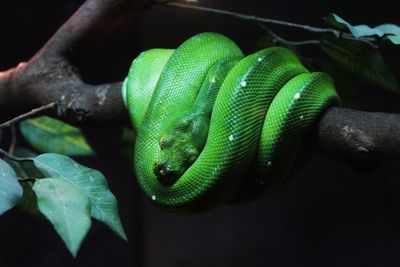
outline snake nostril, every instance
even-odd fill
[[[155,163],[153,171],[154,171],[154,173],[160,182],[161,183],[167,186],[171,185],[179,179],[179,175],[177,171],[172,170],[166,162],[162,162],[164,163]]]
[[[154,168],[154,174],[157,176],[162,175],[166,172],[167,168],[167,164],[165,163],[155,163]]]

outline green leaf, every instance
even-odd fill
[[[400,44],[400,26],[393,24],[383,24],[372,28],[367,25],[353,25],[343,19],[337,15],[331,12],[325,19],[328,24],[334,27],[341,29],[349,29],[352,34],[357,38],[368,36],[377,36],[381,37],[385,36],[394,44]]]
[[[33,119],[29,119],[21,122],[20,127],[22,134],[29,143],[36,149],[41,152],[50,152],[63,154],[71,156],[84,156],[93,155],[94,153],[90,146],[88,144],[80,129],[55,119],[45,116],[44,116]]]
[[[379,51],[379,50],[373,48],[369,45],[363,42],[350,40],[339,39],[329,36],[321,39],[320,44],[321,49],[334,61],[342,67],[346,71],[352,75],[356,76],[361,80],[367,82],[372,83],[381,87],[395,92],[399,92],[398,84],[392,73],[386,65]]]
[[[66,180],[49,178],[45,179],[41,179],[36,181],[33,187],[38,199],[38,206],[40,210],[54,226],[58,234],[60,235],[67,247],[73,255],[75,257],[83,240],[87,234],[91,225],[90,212],[90,202],[87,196]]]
[[[397,45],[400,45],[400,36],[394,35],[390,35],[386,37],[388,39],[393,43]]]
[[[0,159],[0,215],[1,215],[8,210],[14,207],[18,203],[22,196],[23,192],[22,188],[18,181],[17,175],[10,165],[6,162]]]
[[[392,24],[383,24],[375,27],[376,30],[380,31],[385,34],[391,34],[395,35],[400,36],[400,27],[398,25]]]
[[[90,200],[92,209],[91,210],[92,217],[106,224],[117,234],[122,238],[126,240],[126,236],[121,223],[118,213],[117,201],[115,197],[108,188],[108,184],[103,174],[98,171],[86,167],[79,164],[67,156],[51,153],[49,153],[40,155],[34,159],[34,165],[44,173],[46,177],[50,177],[58,179],[63,179],[68,181],[85,194]]]

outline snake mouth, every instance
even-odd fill
[[[179,172],[172,169],[171,168],[169,164],[165,162],[162,163],[156,163],[155,162],[153,171],[160,183],[166,186],[170,186],[176,182],[179,178]]]

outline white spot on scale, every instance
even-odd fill
[[[258,57],[257,60],[259,62],[261,62],[263,60],[262,57]]]
[[[153,201],[156,200],[156,196],[154,195],[152,195],[151,198]]]
[[[210,83],[215,83],[216,81],[215,77],[214,77],[210,79]]]
[[[247,83],[246,81],[241,81],[240,85],[243,87],[246,87]]]
[[[298,117],[300,118],[298,119],[303,120],[304,119],[304,115],[302,115]]]
[[[232,134],[228,137],[229,141],[234,141],[235,139],[235,138]]]
[[[294,99],[299,99],[301,95],[300,94],[298,91],[294,96]]]
[[[267,164],[268,167],[271,167],[272,165],[272,161],[268,161]]]

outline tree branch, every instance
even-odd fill
[[[32,59],[0,74],[0,120],[5,121],[38,107],[54,102],[58,103],[58,110],[49,110],[48,114],[58,117],[65,121],[76,124],[108,126],[112,124],[121,125],[128,122],[128,114],[123,105],[120,92],[121,82],[96,85],[91,85],[82,81],[79,75],[70,62],[70,56],[77,49],[84,49],[85,45],[93,45],[125,18],[129,17],[143,5],[150,3],[150,0],[87,0],[82,6],[54,35]],[[400,155],[400,115],[357,111],[338,107],[327,110],[318,122],[315,131],[317,137],[319,150],[325,154],[333,157],[354,160],[366,160],[391,157],[397,159]],[[257,18],[231,12],[228,14],[244,19],[251,19],[268,23],[278,23],[274,20]],[[320,32],[332,32],[332,29],[316,29]],[[291,23],[283,24],[292,27],[299,27]],[[216,10],[204,10],[212,12]],[[312,26],[311,30],[316,31]]]
[[[29,62],[20,64],[16,67],[4,72],[0,72],[0,120],[6,120],[37,107],[52,102],[58,102],[60,115],[53,111],[49,115],[58,116],[71,123],[99,124],[120,124],[128,121],[127,113],[122,103],[120,92],[121,82],[98,85],[91,85],[83,82],[69,60],[70,56],[77,48],[84,50],[85,42],[94,44],[125,18],[129,17],[143,5],[148,4],[151,0],[87,0],[81,7],[54,35]]]
[[[385,158],[400,158],[400,114],[395,114],[359,111],[338,107],[331,108],[325,112],[318,123],[316,131],[318,139],[319,150],[328,156],[348,160],[359,160],[364,161],[375,160]]]

